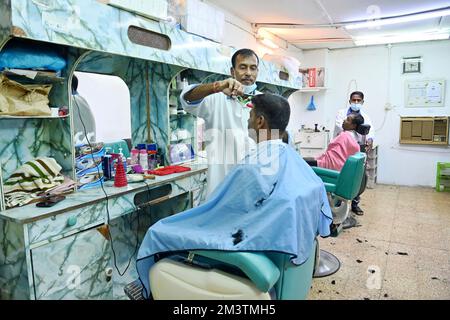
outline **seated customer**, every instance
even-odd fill
[[[360,114],[352,113],[347,116],[342,125],[343,131],[329,143],[326,152],[314,159],[305,158],[305,160],[309,165],[340,171],[349,157],[360,151],[360,147],[358,143],[358,127],[364,123],[364,119]]]
[[[278,138],[284,135],[290,116],[290,107],[286,99],[277,95],[263,94],[252,97],[252,108],[248,122],[249,135],[258,142],[257,147],[229,172],[222,183],[217,186],[207,201],[200,206],[172,216],[162,219],[149,228],[138,252],[136,265],[139,277],[144,286],[144,296],[150,296],[149,279],[149,270],[155,262],[155,254],[184,250],[185,251],[200,249],[231,251],[266,251],[283,252],[290,256],[292,263],[299,265],[306,261],[313,252],[314,243],[316,235],[329,236],[332,216],[324,186],[321,180],[303,160],[293,148]]]

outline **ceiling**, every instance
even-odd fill
[[[405,33],[427,31],[433,29],[450,29],[450,16],[429,19],[425,20],[371,28],[348,30],[340,26],[336,27],[332,25],[345,22],[369,20],[408,14],[448,7],[450,6],[450,0],[312,0],[208,0],[208,2],[218,7],[222,8],[247,21],[274,34],[301,49],[331,48],[353,47],[355,37],[362,37],[378,35],[395,35]],[[300,24],[304,26],[288,27],[275,27],[265,26],[259,24]],[[320,27],[315,27],[311,25],[323,25]]]

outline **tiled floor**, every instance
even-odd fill
[[[376,185],[374,189],[367,189],[362,196],[361,207],[365,212],[363,216],[356,216],[361,226],[345,230],[336,238],[320,239],[320,247],[336,255],[342,264],[340,270],[331,276],[314,279],[308,299],[450,299],[450,193],[438,192],[431,188],[402,187],[382,185]]]

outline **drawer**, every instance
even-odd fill
[[[297,137],[298,141],[299,144],[300,142],[300,148],[317,148],[321,149],[326,148],[327,144],[327,133],[325,132],[299,132]]]
[[[50,239],[51,238],[61,238],[69,233],[71,234],[105,222],[106,218],[105,202],[101,202],[96,204],[87,206],[83,208],[78,209],[50,217],[33,222],[27,224],[29,243],[31,244]]]

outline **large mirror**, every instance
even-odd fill
[[[101,74],[82,72],[74,72],[78,82],[77,90],[72,90],[73,95],[74,121],[74,138],[75,144],[86,143],[84,129],[86,129],[87,136],[91,142],[110,142],[131,139],[131,124],[130,93],[128,87],[120,77]],[[74,89],[74,85],[77,80],[72,81],[72,89]]]

